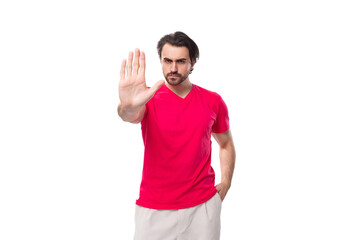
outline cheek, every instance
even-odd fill
[[[191,67],[191,65],[186,65],[181,67],[181,72],[185,73],[190,71]]]
[[[168,72],[168,68],[167,67],[163,65],[162,68],[163,73],[164,73]]]

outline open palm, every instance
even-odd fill
[[[147,87],[145,79],[145,54],[138,49],[135,49],[135,57],[133,60],[134,53],[130,51],[128,58],[128,62],[124,59],[121,65],[120,75],[119,90],[119,94],[120,102],[123,107],[135,108],[143,106],[146,102],[150,100],[155,93],[161,86],[165,82],[162,80],[158,81],[153,87],[149,88]]]

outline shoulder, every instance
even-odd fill
[[[217,92],[206,89],[202,87],[198,86],[194,84],[194,86],[201,97],[204,98],[210,103],[216,104],[216,105],[223,101],[222,98]]]
[[[211,91],[201,87],[197,86],[196,86],[201,96],[213,110],[213,111],[217,113],[217,114],[222,113],[226,115],[228,114],[228,109],[226,104],[222,97],[217,92]]]
[[[206,89],[197,85],[193,84],[195,88],[202,96],[212,98],[221,98],[221,97],[217,92]]]

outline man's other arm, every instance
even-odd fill
[[[235,159],[236,157],[235,148],[231,132],[229,129],[227,132],[221,133],[212,133],[212,135],[219,145],[220,148],[219,153],[220,157],[221,179],[221,183],[215,186],[217,189],[219,193],[222,200],[224,200],[225,197],[231,185],[232,178],[235,165]]]

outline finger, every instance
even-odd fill
[[[133,52],[129,52],[127,66],[127,76],[130,77],[132,76],[132,68],[133,56]]]
[[[135,56],[133,66],[133,75],[137,75],[138,74],[139,64],[139,59],[140,51],[139,49],[135,49]]]
[[[125,58],[122,62],[120,72],[120,81],[123,81],[125,78],[125,70],[126,64],[126,60]]]
[[[150,94],[151,92],[151,97],[155,94],[157,90],[159,90],[162,85],[164,84],[164,80],[162,80],[158,81],[158,82],[154,84],[154,86],[149,89]]]
[[[146,66],[145,59],[145,53],[143,52],[141,52],[140,57],[140,73],[139,73],[140,75],[145,76],[145,70]]]
[[[221,200],[223,203],[225,196],[220,195]]]

